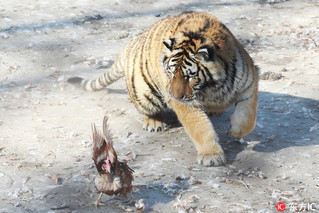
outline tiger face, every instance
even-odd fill
[[[185,32],[183,36],[184,39],[180,39],[172,38],[163,42],[167,49],[167,50],[163,59],[163,63],[164,71],[169,80],[169,92],[172,97],[182,102],[190,102],[197,99],[199,93],[204,87],[209,86],[213,88],[217,88],[221,79],[223,76],[223,66],[220,60],[218,59],[217,54],[219,46],[209,41],[202,41],[200,36],[193,35],[185,36]]]

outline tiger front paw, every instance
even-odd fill
[[[156,119],[145,116],[144,118],[143,125],[143,130],[145,130],[151,132],[156,132],[164,130],[168,128],[166,124],[163,122]]]
[[[206,153],[198,154],[198,159],[197,157],[198,164],[201,164],[208,167],[209,166],[220,166],[225,164],[226,160],[223,150],[221,148],[218,151],[214,150],[211,152]]]
[[[236,121],[238,120],[232,119],[231,122],[231,126],[230,131],[232,135],[238,138],[241,138],[247,135],[253,130],[255,126],[255,122],[242,122],[240,123]]]

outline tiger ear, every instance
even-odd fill
[[[163,42],[166,47],[170,50],[172,50],[175,43],[175,38],[171,38]]]

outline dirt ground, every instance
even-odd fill
[[[134,169],[134,195],[137,200],[144,199],[145,212],[277,212],[276,203],[283,202],[286,206],[285,212],[319,212],[319,0],[313,0],[219,0],[211,1],[187,0],[164,0],[156,2],[152,0],[63,0],[0,1],[0,207],[1,212],[136,212],[135,204],[125,205],[122,198],[104,196],[102,200],[107,206],[96,208],[87,204],[98,199],[92,181],[97,173],[91,158],[91,124],[95,123],[100,129],[104,115],[108,114],[119,158],[128,160],[128,164]],[[124,78],[102,91],[93,93],[85,92],[71,86],[66,81],[69,77],[78,76],[95,79],[110,66],[120,51],[134,36],[143,31],[157,20],[189,10],[206,12],[214,15],[222,21],[242,43],[261,70],[258,119],[256,128],[251,134],[240,140],[229,135],[229,119],[232,109],[212,119],[227,158],[227,164],[223,167],[204,167],[196,163],[196,150],[182,127],[175,127],[160,133],[143,132],[141,124],[142,118],[128,98]]]

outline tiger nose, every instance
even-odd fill
[[[177,99],[183,99],[188,97],[191,96],[192,92],[192,88],[189,86],[188,81],[184,78],[174,78],[172,82],[171,83],[170,91],[173,96]]]
[[[180,85],[176,86],[172,86],[171,90],[171,94],[177,99],[182,99],[184,96],[185,91],[184,87],[183,87]]]

